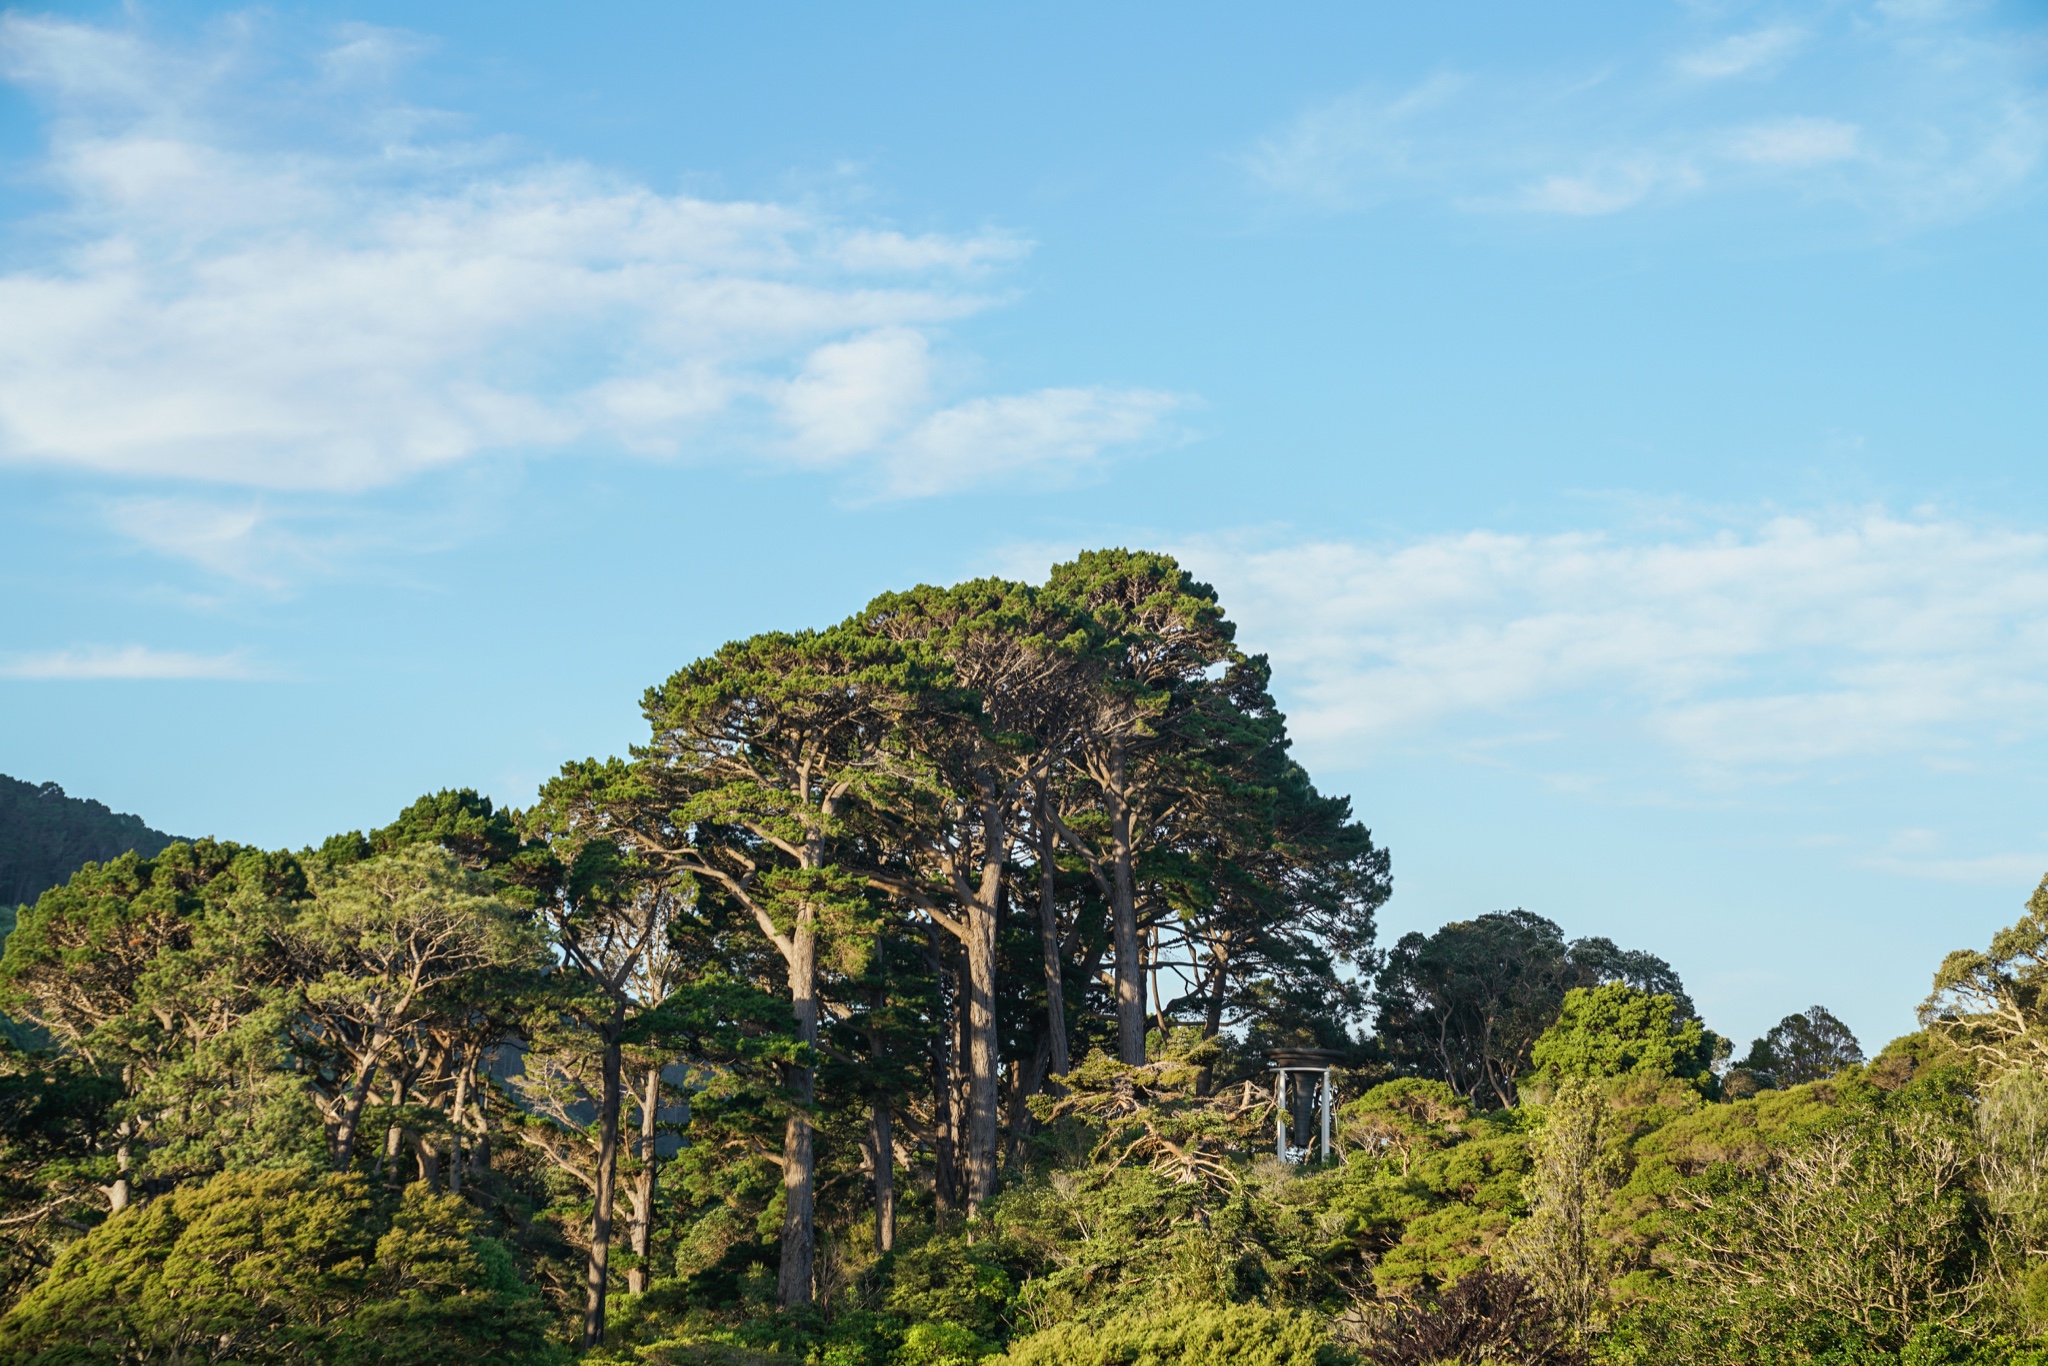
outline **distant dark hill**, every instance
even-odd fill
[[[149,828],[138,816],[116,813],[99,801],[69,797],[57,783],[35,784],[0,775],[0,906],[10,914],[16,905],[34,903],[44,890],[62,884],[87,861],[107,861],[131,850],[151,858],[177,837]]]

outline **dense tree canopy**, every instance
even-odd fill
[[[138,816],[115,813],[99,801],[69,797],[57,783],[31,783],[0,774],[0,912],[10,916],[17,905],[34,901],[47,889],[60,885],[87,862],[105,862],[130,852],[152,858],[175,838],[150,828]]]
[[[0,1046],[0,1363],[725,1363],[730,1366],[966,1366],[970,1363],[1631,1363],[2048,1361],[2048,1023],[2041,990],[2048,889],[1987,950],[1950,956],[1914,1034],[1871,1059],[1823,1007],[1786,1017],[1735,1067],[1668,962],[1521,909],[1490,911],[1377,946],[1393,865],[1344,797],[1321,792],[1293,752],[1265,658],[1243,652],[1221,601],[1166,555],[1109,549],[1055,567],[1042,585],[988,579],[882,595],[839,624],[735,640],[647,688],[644,732],[619,755],[573,760],[517,811],[465,789],[429,793],[390,820],[290,853],[209,840],[107,850],[24,908],[0,958],[0,1008],[31,1025]],[[1300,1103],[1330,1099],[1328,1160],[1278,1104],[1272,1062],[1286,1059]]]
[[[1864,1054],[1852,1031],[1824,1007],[1819,1005],[1785,1017],[1753,1045],[1737,1066],[1751,1087],[1781,1087],[1825,1079],[1850,1066],[1865,1062]]]

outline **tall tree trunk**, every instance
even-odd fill
[[[377,1165],[377,1178],[395,1186],[403,1183],[397,1174],[397,1160],[403,1149],[403,1129],[399,1124],[387,1124],[384,1146]],[[402,1077],[393,1079],[391,1106],[395,1112],[403,1103],[405,1084]]]
[[[333,1146],[333,1161],[336,1171],[345,1171],[350,1164],[360,1118],[376,1073],[383,1044],[381,1037],[373,1039],[367,1062],[360,1068],[345,1099]]]
[[[1171,1024],[1164,1013],[1164,996],[1159,987],[1158,974],[1159,952],[1159,930],[1156,924],[1146,931],[1141,940],[1144,946],[1150,990],[1150,999],[1153,1016],[1163,1040],[1171,1036]]]
[[[982,774],[982,866],[978,894],[963,908],[966,939],[969,1070],[967,1105],[967,1201],[970,1214],[995,1195],[998,1175],[1000,1111],[1000,1064],[996,999],[998,942],[1004,889],[1001,875],[1008,849],[1004,785],[994,774]]]
[[[617,1169],[617,1152],[622,1085],[620,1036],[624,1025],[624,1002],[617,1004],[604,1035],[596,1186],[586,1278],[586,1300],[582,1344],[587,1351],[603,1342],[608,1284],[608,1264]]]
[[[871,1101],[870,1139],[873,1150],[873,1177],[876,1225],[875,1232],[875,1250],[879,1255],[893,1250],[895,1234],[895,1195],[893,1179],[893,1127],[890,1101],[886,1095],[878,1094]]]
[[[994,910],[977,903],[967,908],[967,929],[969,1072],[966,1156],[967,1202],[970,1214],[996,1193],[999,1107],[999,1065],[995,994],[997,932]]]
[[[963,946],[953,966],[954,996],[951,1021],[952,1041],[948,1056],[949,1066],[951,1136],[954,1170],[953,1198],[956,1208],[965,1208],[967,1201],[967,1136],[969,1127],[970,1071],[969,986]]]
[[[416,1161],[417,1180],[426,1184],[431,1190],[439,1181],[440,1157],[438,1145],[413,1131],[407,1131],[411,1137]]]
[[[470,1144],[466,1173],[488,1172],[491,1168],[492,1156],[490,1133],[489,1106],[492,1091],[485,1085],[471,1105],[476,1121],[474,1141]]]
[[[1020,1060],[1012,1063],[1012,1081],[1008,1103],[1008,1119],[1009,1141],[1005,1162],[1007,1169],[1015,1170],[1022,1166],[1024,1149],[1029,1136],[1032,1120],[1028,1104],[1028,1099],[1046,1088],[1051,1056],[1050,1040],[1042,1030],[1036,1037],[1032,1059],[1027,1063]]]
[[[814,1099],[814,1070],[806,1065],[785,1068],[792,1107],[785,1128],[783,1167],[785,1199],[778,1287],[779,1302],[786,1308],[812,1303],[815,1249],[813,1129],[810,1112]],[[800,908],[790,940],[791,948],[788,964],[792,1006],[801,1042],[814,1048],[819,1038],[815,956],[815,911],[808,904]]]
[[[1115,956],[1119,1059],[1130,1066],[1146,1063],[1146,1010],[1144,973],[1135,908],[1135,886],[1131,817],[1126,793],[1127,761],[1121,744],[1112,755],[1109,781],[1104,793],[1110,819],[1114,861],[1112,897],[1113,945]]]
[[[1044,815],[1049,796],[1041,790],[1038,826],[1038,852],[1040,892],[1040,923],[1047,1008],[1047,1024],[1051,1071],[1054,1076],[1064,1076],[1070,1069],[1064,1002],[1062,965],[1054,858],[1055,835]]]
[[[657,1122],[662,1069],[656,1065],[647,1072],[640,1100],[639,1165],[629,1197],[632,1208],[632,1221],[629,1233],[629,1248],[636,1261],[628,1271],[628,1290],[635,1295],[645,1293],[648,1283],[647,1260],[651,1251],[652,1215],[657,1184]]]
[[[449,1172],[449,1192],[458,1196],[461,1192],[464,1168],[463,1126],[468,1100],[469,1066],[458,1061],[451,1117],[451,1158]]]
[[[1215,963],[1207,1001],[1202,1037],[1205,1041],[1216,1038],[1220,1033],[1228,976],[1228,957],[1225,951],[1219,948],[1214,951]],[[1196,1092],[1199,1097],[1209,1097],[1213,1088],[1213,1068],[1205,1063],[1198,1075]]]
[[[931,1064],[933,1103],[934,1198],[937,1225],[942,1228],[956,1204],[956,1183],[953,1139],[952,1086],[953,1019],[949,1011],[948,1026],[944,1032],[935,1031],[932,1043]]]
[[[875,1251],[883,1255],[894,1249],[896,1201],[893,1175],[894,1151],[892,1098],[887,1091],[878,1091],[871,1097],[869,1134],[875,1213]],[[886,986],[878,984],[871,987],[868,995],[869,1013],[866,1025],[869,1058],[878,1069],[885,1063],[886,1049],[882,1031],[878,1025],[886,1000]],[[886,954],[881,960],[886,975]]]
[[[383,1151],[379,1157],[376,1174],[378,1179],[395,1186],[400,1183],[395,1174],[398,1155],[402,1152],[403,1132],[398,1125],[387,1126]]]

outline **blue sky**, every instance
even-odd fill
[[[7,10],[0,48],[0,772],[58,782],[175,831],[294,846],[381,821],[423,789],[470,784],[517,805],[562,760],[632,743],[641,688],[735,634],[834,621],[881,589],[997,571],[1028,578],[1085,545],[1170,549],[1220,589],[1247,646],[1271,653],[1304,762],[1392,847],[1397,882],[1385,935],[1516,904],[1672,959],[1716,1028],[1744,1039],[1815,1001],[1839,1011],[1870,1046],[1906,1029],[1938,957],[2011,921],[2048,865],[2048,534],[2043,484],[2048,13],[2037,4],[1889,3],[1202,7],[321,5],[246,11],[164,3]]]

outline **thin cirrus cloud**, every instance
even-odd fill
[[[0,21],[3,73],[49,109],[49,152],[38,170],[60,206],[32,227],[43,255],[0,276],[0,458],[148,480],[174,479],[286,492],[357,493],[495,452],[611,448],[669,457],[711,438],[763,465],[845,468],[858,483],[898,496],[1096,462],[1159,437],[1179,399],[1152,391],[1093,387],[1088,412],[1061,425],[1045,415],[1073,409],[1069,388],[996,396],[950,393],[934,379],[946,327],[996,304],[988,281],[1030,245],[1010,233],[908,234],[791,205],[664,194],[586,165],[510,161],[486,147],[433,139],[437,119],[376,93],[410,51],[403,35],[355,28],[316,59],[317,81],[267,98],[288,105],[307,135],[254,142],[229,105],[247,96],[253,39],[245,33],[196,54],[162,47],[129,31],[13,15]],[[225,512],[178,536],[198,561],[241,555]],[[979,430],[1005,458],[963,461],[933,431]],[[340,122],[368,138],[319,132]]]
[[[1593,725],[1630,754],[1649,748],[1703,781],[1740,781],[1877,756],[1969,763],[1997,744],[2040,732],[2048,690],[2048,538],[1935,517],[1902,517],[1876,511],[1844,516],[1776,516],[1675,537],[1586,532],[1540,536],[1474,532],[1386,544],[1338,541],[1267,546],[1245,541],[1196,542],[1183,548],[1184,559],[1217,584],[1249,647],[1270,652],[1283,675],[1298,680],[1288,699],[1294,730],[1328,754],[1357,760],[1389,748],[1513,742],[1536,725],[1569,734]]]
[[[1766,166],[1807,167],[1855,159],[1861,152],[1861,131],[1856,125],[1832,119],[1790,118],[1752,125],[1733,134],[1728,142],[1727,153],[1736,159]]]
[[[131,645],[123,646],[85,646],[0,658],[0,677],[31,681],[147,680],[250,680],[267,676],[240,653],[210,655]]]
[[[1112,448],[1154,438],[1170,414],[1186,406],[1183,396],[1168,393],[1115,391],[1096,388],[1065,388],[1020,395],[974,399],[930,415],[908,434],[889,457],[885,469],[887,490],[905,497],[950,492],[987,482],[995,470],[1009,471],[1054,487],[1068,482]]]
[[[2039,37],[2011,27],[2002,14],[1970,8],[1854,3],[1818,5],[1797,21],[1721,33],[1688,31],[1590,72],[1558,74],[1510,70],[1435,75],[1405,89],[1361,88],[1310,107],[1253,145],[1239,160],[1254,181],[1280,200],[1344,212],[1396,200],[1435,201],[1463,212],[1591,217],[1726,194],[1764,194],[1792,204],[1845,204],[1892,230],[1957,219],[1985,210],[2034,177],[2048,149],[2048,102],[2033,53]]]
[[[1805,29],[1789,25],[1772,25],[1761,28],[1728,35],[1686,52],[1674,59],[1675,68],[1686,75],[1707,80],[1720,80],[1758,74],[1778,67],[1806,42],[1809,35]]]

